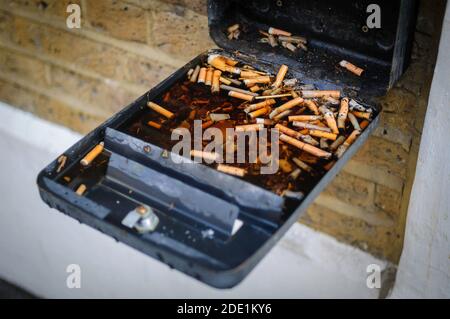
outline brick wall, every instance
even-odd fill
[[[0,2],[0,99],[44,118],[67,126],[84,134],[142,94],[199,53],[215,45],[208,35],[205,0],[162,0],[5,0]],[[439,11],[422,0],[415,40],[413,63],[407,73],[382,101],[384,109],[380,126],[374,135],[319,197],[300,221],[328,234],[397,263],[401,250],[407,209],[435,55]],[[65,21],[67,16],[66,9],[68,3],[79,3],[82,9],[82,29],[67,29]]]

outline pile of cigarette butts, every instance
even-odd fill
[[[226,122],[231,124],[236,132],[259,131],[264,128],[271,130],[278,130],[280,147],[279,172],[284,175],[277,174],[264,180],[269,182],[264,186],[281,195],[300,189],[293,184],[304,174],[314,175],[318,165],[322,165],[322,172],[329,170],[370,123],[373,110],[357,101],[341,95],[340,90],[318,90],[311,84],[299,84],[296,78],[286,78],[289,66],[281,65],[276,74],[260,71],[249,65],[220,54],[210,54],[206,61],[188,71],[186,83],[182,85],[187,93],[186,85],[200,86],[207,96],[226,98],[230,101],[218,107],[207,100],[202,108],[207,108],[207,112],[200,115],[194,107],[186,119],[178,119],[178,113],[170,101],[165,99],[158,103],[149,100],[147,105],[152,115],[151,119],[144,124],[153,129],[169,132],[183,126],[188,121],[201,120],[203,129]],[[220,164],[214,166],[217,170],[227,174],[244,177],[251,171],[250,175],[255,175],[253,167],[236,164]],[[102,152],[105,146],[102,142],[97,145],[80,161],[80,165],[87,168]],[[191,157],[212,160],[217,159],[217,154],[199,150],[191,150]],[[86,186],[82,183],[75,192],[81,196],[86,192]],[[58,171],[65,165],[65,159],[60,157]]]
[[[308,51],[307,44],[307,38],[300,36],[293,36],[291,32],[286,31],[276,28],[270,27],[267,32],[260,30],[259,31],[264,37],[260,39],[260,43],[267,43],[273,47],[280,45],[285,48],[293,52],[296,52],[298,48],[303,49],[301,50]]]
[[[295,53],[299,48],[304,51],[308,51],[307,45],[308,41],[305,37],[301,36],[293,36],[291,32],[290,32],[272,27],[269,27],[268,32],[260,30],[259,29],[259,33],[265,36],[258,41],[261,43],[268,43],[271,47],[276,47],[280,45],[285,48]],[[345,69],[358,76],[360,76],[365,70],[345,60],[339,61],[339,66]],[[227,36],[229,40],[238,39],[240,35],[240,24],[234,24],[227,28]]]
[[[222,55],[210,54],[205,65],[198,65],[187,72],[189,82],[210,86],[211,95],[215,95],[225,91],[227,95],[243,102],[236,107],[245,115],[246,121],[234,127],[235,131],[258,131],[263,128],[276,129],[280,132],[280,143],[332,162],[342,156],[348,148],[368,125],[372,115],[372,109],[365,106],[352,99],[341,97],[341,92],[337,90],[317,90],[311,85],[298,85],[297,79],[286,79],[288,66],[282,65],[275,76],[259,70]],[[212,112],[203,120],[202,128],[207,128],[217,122],[230,120],[229,112],[234,108],[222,109],[220,115]],[[217,169],[226,173],[245,177],[245,169],[227,165],[219,164]],[[162,106],[150,101],[148,107],[168,119],[173,118],[174,114]],[[215,158],[214,154],[195,151],[194,157]],[[298,168],[305,170],[306,165],[298,160],[292,161]],[[147,124],[159,130],[162,124],[151,121]],[[284,170],[284,161],[280,160],[280,167]]]

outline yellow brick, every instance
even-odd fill
[[[192,58],[202,52],[215,46],[209,36],[207,17],[181,7],[176,7],[168,5],[152,12],[152,24],[150,37],[152,40],[151,44],[158,47],[171,55],[186,59]]]
[[[35,81],[44,84],[48,84],[48,81],[46,71],[46,65],[42,62],[33,58],[28,57],[6,49],[0,48],[0,73],[6,73],[13,74],[20,77],[25,78],[31,81]]]
[[[147,29],[148,31],[147,15],[145,10],[134,5],[122,1],[110,0],[97,0],[93,1],[87,1],[87,18],[89,25],[96,29],[119,39],[141,42],[145,43],[147,40]]]

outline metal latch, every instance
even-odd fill
[[[140,205],[133,210],[128,213],[122,221],[122,225],[132,229],[134,228],[140,233],[151,232],[155,230],[159,222],[159,218],[158,217],[149,206],[145,205]]]

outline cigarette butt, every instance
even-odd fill
[[[251,87],[250,86],[249,90],[254,93],[261,90],[261,87],[259,85],[255,85]]]
[[[268,119],[261,118],[257,118],[255,119],[257,124],[269,125],[268,126],[275,124],[274,123],[272,120]]]
[[[274,35],[288,36],[289,38],[292,34],[291,33],[283,30],[272,27],[270,27],[268,31],[269,34]]]
[[[280,140],[300,149],[306,152],[316,156],[318,157],[327,158],[331,157],[332,154],[328,152],[322,150],[318,148],[300,141],[284,134],[280,135]]]
[[[278,43],[276,39],[273,35],[270,34],[269,33],[267,38],[269,43],[272,47],[274,47],[278,46]]]
[[[356,139],[361,133],[359,130],[353,130],[352,132],[347,138],[344,143],[349,145],[353,144],[353,143]]]
[[[303,98],[298,97],[289,101],[277,108],[273,111],[270,113],[269,118],[272,119],[277,115],[300,104],[304,101]]]
[[[231,33],[239,29],[240,25],[238,24],[234,24],[230,26],[227,29],[228,33]]]
[[[302,161],[298,158],[296,157],[294,157],[291,159],[299,168],[308,172],[312,172],[313,171],[312,167]]]
[[[367,120],[371,119],[370,118],[372,113],[367,112],[353,111],[352,112],[352,113],[355,117]]]
[[[205,83],[206,79],[207,68],[206,67],[202,67],[199,72],[198,79],[198,83]]]
[[[219,80],[220,80],[220,82],[225,84],[226,85],[230,85],[232,82],[228,79],[225,78],[221,76]]]
[[[260,72],[259,72],[252,70],[242,70],[240,74],[240,77],[243,78],[248,78],[257,77],[261,76]]]
[[[340,136],[331,144],[329,148],[331,152],[332,151],[335,151],[341,144],[345,142],[345,137],[342,135]]]
[[[77,195],[82,196],[85,192],[87,188],[85,184],[82,184],[77,188],[76,193]]]
[[[289,179],[290,179],[295,181],[299,176],[301,172],[301,169],[297,168],[298,169],[293,170],[291,174],[289,175]]]
[[[66,181],[68,184],[71,180],[72,179],[68,176],[65,176],[63,177],[64,181]]]
[[[202,123],[202,129],[206,129],[214,124],[215,123],[211,120],[207,121]]]
[[[194,121],[197,111],[198,110],[193,109],[195,110],[192,110],[189,114],[188,119],[192,121],[193,119]]]
[[[219,70],[215,70],[213,74],[211,90],[212,93],[218,93],[220,90],[220,77],[222,72]]]
[[[240,74],[241,71],[240,68],[235,67],[230,65],[231,61],[235,62],[234,61],[234,60],[229,59],[219,55],[210,55],[208,58],[208,64],[224,72],[229,72],[235,74]]]
[[[259,109],[264,108],[271,105],[275,104],[277,102],[273,99],[269,99],[258,103],[249,105],[248,107],[243,110],[247,113],[249,113],[255,111]]]
[[[326,138],[320,138],[320,148],[323,149],[328,149],[329,147],[329,145]]]
[[[303,43],[299,43],[298,42],[297,47],[300,48],[305,51],[308,51],[308,47]]]
[[[328,132],[326,132],[318,130],[310,130],[309,133],[311,136],[323,138],[331,140],[336,140],[337,136],[336,134]]]
[[[58,159],[57,161],[59,164],[56,170],[56,173],[60,173],[62,169],[63,169],[66,164],[67,160],[67,156],[63,155],[61,155]]]
[[[299,95],[296,91],[292,91],[291,94],[293,98],[295,98],[299,97]]]
[[[243,177],[244,177],[246,173],[245,169],[235,167],[227,165],[222,164],[218,164],[217,169],[217,170],[227,174]]]
[[[161,124],[157,123],[153,121],[148,121],[147,124],[152,127],[158,129],[160,129],[161,128]]]
[[[353,73],[358,76],[362,76],[361,75],[364,71],[365,70],[345,60],[343,60],[338,64],[342,67]]]
[[[369,121],[365,120],[361,122],[360,125],[361,130],[364,130],[370,123]]]
[[[229,91],[233,91],[241,93],[252,96],[254,96],[254,97],[258,96],[258,93],[250,92],[252,91],[245,90],[238,88],[236,88],[232,86],[224,85],[226,84],[221,84],[220,87],[221,89]]]
[[[355,130],[361,130],[361,128],[356,117],[351,113],[348,113],[348,118],[350,121]]]
[[[147,106],[156,112],[160,114],[169,119],[173,118],[174,117],[174,113],[171,112],[157,104],[153,102],[149,101],[147,104]]]
[[[297,36],[280,36],[277,38],[281,41],[283,41],[295,43],[301,43],[305,44],[307,43],[307,39],[303,37]]]
[[[194,69],[192,68],[188,70],[187,75],[187,79],[188,77],[189,81],[194,71]]]
[[[310,100],[304,100],[304,105],[316,115],[320,115],[317,104],[314,101]]]
[[[273,88],[277,88],[280,87],[286,75],[288,70],[288,66],[287,66],[283,64],[280,68],[278,72],[275,80],[273,84],[272,85]]]
[[[347,98],[343,98],[341,101],[337,122],[338,128],[344,129],[345,127],[345,122],[347,118],[348,114],[349,106],[349,99]]]
[[[327,96],[338,99],[340,98],[340,91],[336,90],[303,90],[301,91],[303,98],[316,98],[327,97]]]
[[[278,114],[274,117],[273,118],[274,121],[278,121],[285,117],[290,115],[292,112],[292,110],[287,110],[285,111],[284,111]]]
[[[234,91],[229,91],[228,95],[232,97],[248,101],[253,101],[254,97],[254,96],[238,92]]]
[[[212,84],[212,81],[214,69],[212,68],[208,68],[206,74],[205,81],[205,85],[209,85],[208,86]]]
[[[194,83],[198,81],[197,80],[200,70],[200,66],[198,65],[197,65],[194,70],[194,71],[191,76],[190,79],[190,81]]]
[[[298,127],[304,129],[313,130],[317,130],[325,132],[331,132],[331,129],[327,127],[324,127],[316,125],[309,123],[302,122],[298,121],[294,121],[292,124],[293,126]]]
[[[256,77],[255,77],[247,79],[244,80],[244,84],[248,86],[252,86],[259,83],[270,83],[271,81],[270,76],[258,76]]]
[[[302,137],[302,134],[299,132],[287,127],[280,124],[276,124],[275,127],[277,129],[281,132],[291,137],[299,139]]]
[[[281,43],[283,47],[287,48],[288,49],[293,52],[297,51],[297,47],[291,43],[290,42],[282,41]]]
[[[334,117],[334,114],[329,109],[324,106],[323,106],[319,108],[320,111],[323,115],[325,120],[326,120],[328,126],[332,131],[333,133],[338,134],[339,134],[339,132],[336,121]]]
[[[199,150],[191,150],[190,155],[194,157],[201,158],[202,158],[209,161],[217,161],[219,157],[219,154],[211,152],[206,152]]]
[[[327,172],[328,171],[334,166],[335,162],[336,161],[331,161],[325,165],[324,168]]]
[[[224,79],[230,82],[235,85],[240,86],[242,85],[242,82],[236,79],[234,79],[227,77],[221,77]]]
[[[356,140],[357,136],[359,136],[361,132],[358,130],[354,130],[350,135],[345,141],[345,142],[338,147],[335,154],[339,158],[341,158],[351,144]]]
[[[100,155],[104,148],[104,142],[101,142],[93,148],[84,158],[80,161],[81,165],[86,166],[90,165],[95,158],[99,155]]]
[[[255,124],[241,125],[235,127],[235,131],[238,132],[239,132],[258,131],[264,128],[264,124],[258,124],[259,123]]]
[[[264,95],[264,92],[262,96],[256,96],[255,99],[272,99],[286,97],[292,97],[292,94],[290,93],[274,95]]]
[[[289,116],[288,120],[290,121],[288,122],[298,121],[302,122],[303,121],[311,121],[322,120],[323,118],[323,116],[319,115],[295,115],[293,116]]]
[[[292,172],[293,168],[291,164],[286,160],[282,159],[280,159],[279,162],[279,166],[284,173],[288,173]]]
[[[270,108],[266,107],[262,108],[261,108],[253,112],[249,113],[249,116],[252,118],[256,118],[260,116],[265,115],[269,112],[270,112]]]
[[[222,57],[225,61],[225,63],[231,66],[234,66],[238,64],[238,61],[232,59],[228,57],[222,56]]]

